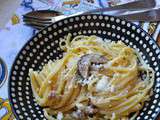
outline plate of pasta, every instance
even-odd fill
[[[160,110],[160,65],[160,50],[152,38],[143,30],[136,25],[121,19],[110,16],[94,14],[90,15],[81,15],[67,18],[52,24],[38,33],[30,40],[26,43],[17,56],[11,70],[9,84],[9,97],[13,111],[17,119],[36,120],[119,120],[153,120],[157,118]]]

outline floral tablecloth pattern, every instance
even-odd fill
[[[70,5],[68,1],[74,1],[72,0],[22,0],[21,6],[18,8],[15,14],[10,21],[9,21],[4,29],[0,29],[0,57],[5,61],[7,65],[8,71],[9,72],[11,68],[11,66],[18,52],[23,46],[37,31],[36,31],[32,28],[23,25],[22,19],[22,15],[28,12],[33,10],[50,9],[59,11],[65,14],[72,14],[79,11],[83,11],[96,8],[113,6],[114,5],[122,4],[128,2],[135,1],[133,0],[76,0],[71,4]],[[6,80],[4,84],[0,87],[0,120],[10,120],[15,119],[10,107],[8,99],[8,80]],[[138,22],[138,21],[134,23],[140,26],[151,35],[158,44],[160,47],[160,26],[159,22]],[[157,1],[157,5],[159,8],[160,4],[160,1],[158,0]]]

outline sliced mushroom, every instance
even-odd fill
[[[81,76],[85,79],[86,79],[90,76],[89,75],[91,69],[90,68],[94,69],[92,70],[97,70],[92,66],[91,68],[91,65],[94,64],[103,64],[107,62],[108,60],[103,55],[95,54],[91,53],[93,54],[87,54],[82,56],[78,62],[78,71]]]

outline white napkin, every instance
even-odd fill
[[[3,28],[9,20],[16,10],[20,4],[21,0],[0,0],[0,28]]]

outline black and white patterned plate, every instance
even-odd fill
[[[110,16],[102,15],[98,15],[82,15],[64,19],[53,24],[41,31],[37,34],[29,41],[25,45],[21,50],[17,56],[12,68],[10,75],[9,86],[9,97],[13,111],[18,119],[23,120],[25,119],[30,120],[44,120],[46,119],[43,114],[41,107],[37,104],[32,94],[31,86],[30,84],[30,80],[28,76],[28,72],[29,68],[33,68],[35,70],[40,70],[44,64],[51,59],[58,59],[62,57],[62,51],[59,46],[59,42],[63,42],[68,33],[71,33],[73,37],[83,34],[84,35],[96,35],[102,37],[105,41],[105,39],[109,39],[112,41],[122,40],[125,43],[133,48],[138,50],[142,56],[146,63],[148,63],[156,72],[155,76],[154,93],[149,102],[146,102],[144,107],[141,111],[136,120],[152,120],[156,118],[160,110],[160,55],[160,51],[154,40],[143,30],[139,27],[129,22]]]

